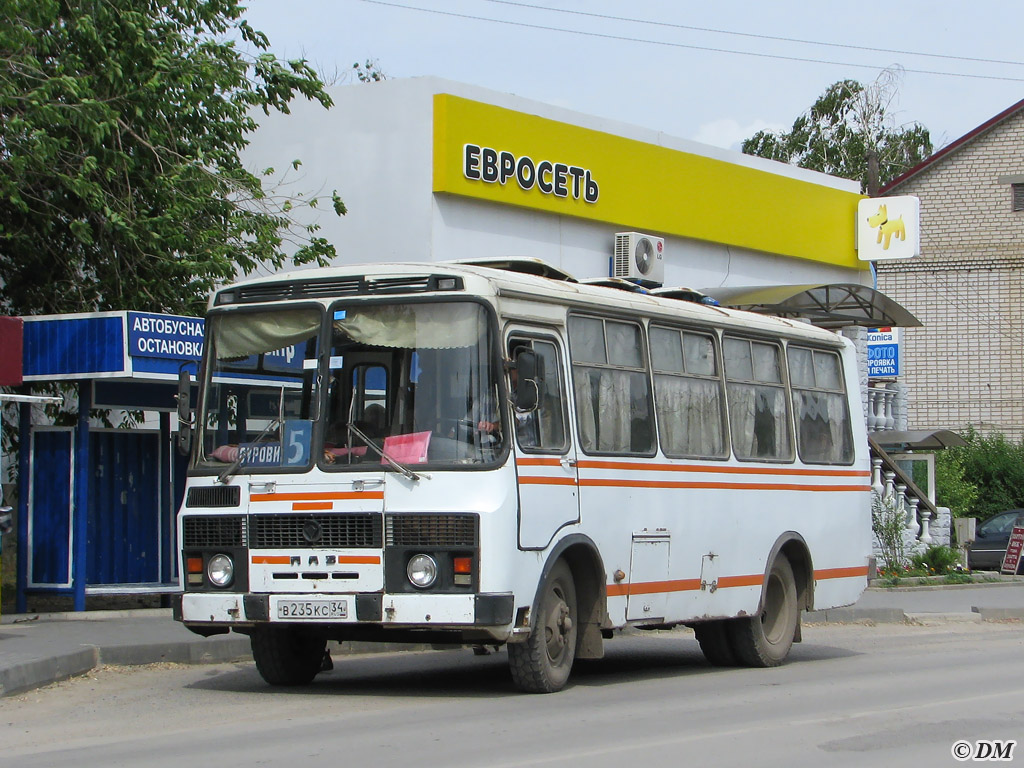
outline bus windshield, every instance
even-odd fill
[[[410,465],[484,465],[499,459],[507,443],[497,377],[500,365],[486,307],[475,302],[426,302],[410,304],[332,305],[325,337],[322,332],[322,307],[295,307],[215,315],[210,322],[208,376],[199,427],[197,466],[220,471],[224,477],[240,472],[304,469],[316,463],[328,471],[354,468],[379,470]]]
[[[496,371],[500,370],[485,306],[471,302],[406,303],[332,307],[327,388],[327,427],[325,432],[324,461],[334,467],[383,462],[379,448],[401,464],[465,465],[490,463],[498,458],[506,444]]]
[[[241,469],[307,466],[311,458],[313,427],[319,393],[317,371],[323,311],[319,306],[257,312],[236,312],[210,317],[208,343],[211,347],[205,395],[199,420],[199,450],[196,457],[199,466]]]

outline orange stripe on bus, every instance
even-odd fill
[[[251,559],[253,564],[279,565],[289,565],[291,556],[285,555],[272,556],[268,555],[253,555]],[[380,556],[361,555],[357,556],[345,556],[339,555],[337,558],[337,563],[342,564],[380,564]]]
[[[814,573],[814,579],[820,579],[849,578],[866,576],[868,572],[867,566],[857,566],[853,567],[839,568],[817,570]]]
[[[753,575],[720,577],[718,580],[718,588],[757,586],[761,586],[765,576],[758,574]]]
[[[558,458],[524,457],[516,459],[516,465],[521,467],[532,466],[560,466],[562,459]]]
[[[810,469],[804,468],[712,465],[650,463],[593,460],[579,460],[578,467],[582,469],[601,469],[643,471],[711,473],[726,474],[778,475],[821,477],[870,477],[870,471],[854,470]]]
[[[333,502],[328,501],[326,502],[296,502],[292,504],[292,509],[296,511],[325,510],[333,510]]]
[[[384,491],[340,492],[274,493],[252,494],[249,501],[256,502],[291,501],[363,500],[384,500]]]
[[[576,486],[577,484],[575,477],[552,477],[530,476],[520,476],[518,483],[525,485],[561,485]]]
[[[579,481],[579,486],[599,487],[678,489],[721,489],[744,490],[779,490],[828,492],[869,491],[870,485],[812,485],[781,483],[774,484],[733,482],[670,481],[606,479],[597,478],[586,478]]]
[[[607,590],[608,596],[651,594],[674,592],[692,591],[700,589],[701,583],[699,579],[688,579],[686,580],[678,580],[651,582],[644,582],[608,585]]]

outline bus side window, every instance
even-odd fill
[[[727,454],[724,425],[724,406],[718,361],[713,338],[710,334],[681,331],[677,329],[651,325],[649,332],[652,365],[654,372],[655,398],[662,449],[666,456],[724,458]]]
[[[759,459],[780,460],[792,460],[792,451],[790,441],[789,412],[786,401],[786,389],[782,378],[781,349],[776,344],[726,336],[723,341],[723,355],[725,364],[727,399],[732,441],[736,458],[743,460]]]
[[[645,358],[641,327],[636,323],[573,315],[569,319],[568,327],[573,365],[573,376],[580,446],[587,453],[599,453],[650,455],[654,453],[655,440],[650,378]]]
[[[808,463],[849,464],[853,461],[853,445],[849,411],[839,356],[834,353],[790,345],[788,349],[788,356],[794,415],[797,427],[797,446],[801,460]]]
[[[538,359],[537,385],[538,389],[538,404],[536,409],[529,413],[514,413],[517,440],[520,447],[527,451],[563,453],[567,447],[565,423],[564,395],[559,354],[556,346],[551,341],[515,339],[510,342],[510,358],[514,360],[518,349],[532,348]],[[510,378],[512,394],[518,385],[517,375],[513,372]]]

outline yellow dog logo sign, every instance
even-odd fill
[[[887,206],[882,204],[877,213],[867,218],[869,228],[878,228],[876,243],[882,243],[883,250],[887,250],[893,236],[902,241],[906,241],[906,230],[902,215],[897,220],[888,220]]]

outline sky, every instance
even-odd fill
[[[463,82],[733,150],[758,130],[785,130],[833,82],[847,78],[872,83],[886,67],[902,67],[898,93],[888,112],[895,126],[918,122],[929,128],[937,150],[1024,98],[1024,53],[1019,42],[1024,23],[1024,4],[1012,0],[851,2],[778,0],[697,2],[661,0],[388,0],[248,0],[245,19],[269,37],[273,53],[286,58],[306,58],[329,80],[353,82],[352,63],[373,60],[389,79],[431,75]]]

